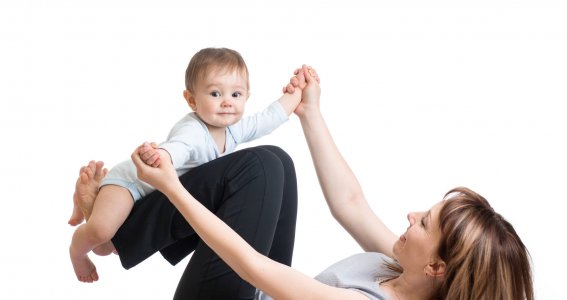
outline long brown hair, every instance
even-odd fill
[[[447,192],[444,198],[446,199],[439,213],[441,236],[438,252],[439,257],[445,262],[445,275],[439,287],[431,298],[435,300],[496,300],[534,300],[534,295],[530,259],[529,253],[510,223],[499,214],[495,212],[486,199],[468,188],[458,187]],[[403,272],[401,266],[396,263],[386,263],[386,267],[398,274],[387,278],[383,282],[393,279]]]
[[[446,265],[444,280],[439,290],[438,299],[464,299],[468,300],[493,299],[513,300],[522,299],[533,300],[534,297],[530,258],[529,253],[511,224],[499,214],[495,212],[486,199],[467,188],[459,187],[449,191],[445,196],[445,202],[439,214],[440,229],[442,233],[438,254]]]

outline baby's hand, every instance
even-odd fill
[[[155,167],[159,167],[161,163],[160,153],[156,150],[157,148],[157,144],[152,142],[152,143],[145,142],[140,146],[138,148],[138,153],[140,157],[145,164],[149,166]]]
[[[320,83],[320,79],[318,76],[317,72],[311,66],[307,66],[306,69],[302,68],[296,69],[294,72],[294,76],[290,79],[290,83],[286,85],[283,89],[283,92],[292,94],[294,93],[296,88],[298,88],[302,90],[306,87],[307,83],[305,77],[306,77],[304,72],[306,71],[303,70],[307,70],[311,76],[313,78],[318,82],[316,83]]]
[[[176,188],[177,184],[180,184],[172,164],[166,163],[159,164],[159,167],[153,167],[145,163],[141,157],[140,152],[140,148],[150,148],[157,152],[162,151],[162,149],[154,149],[149,143],[145,143],[140,146],[132,153],[131,158],[137,170],[137,175],[139,179],[151,185],[157,189],[167,194],[169,192]]]

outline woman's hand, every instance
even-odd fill
[[[306,84],[302,91],[302,100],[296,108],[295,113],[301,118],[305,117],[311,112],[319,112],[320,94],[321,92],[319,84],[320,81],[318,76],[314,69],[305,65],[303,65],[301,70],[297,70],[293,73],[298,74],[301,72],[305,76]],[[296,81],[294,76],[290,81],[291,86]]]
[[[145,143],[140,146],[132,153],[131,158],[137,169],[137,175],[139,179],[153,186],[165,194],[176,186],[174,185],[179,182],[177,174],[171,163],[162,163],[157,167],[153,167],[146,164],[141,157],[141,156],[145,148]]]
[[[287,85],[283,87],[283,92],[286,93],[293,94],[297,88],[304,89],[307,84],[304,74],[309,74],[320,84],[320,79],[316,71],[311,66],[303,65],[302,68],[299,68],[294,71],[294,76],[290,77],[290,81]],[[306,66],[307,72],[303,69]]]

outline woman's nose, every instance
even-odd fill
[[[407,218],[411,226],[412,225],[415,223],[415,214],[410,212],[410,213],[407,214]]]

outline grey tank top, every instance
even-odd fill
[[[379,285],[380,280],[396,275],[396,273],[387,268],[385,262],[396,264],[394,260],[383,254],[371,252],[367,252],[353,255],[334,264],[315,277],[315,279],[323,283],[331,286],[353,290],[359,292],[373,300],[388,300],[386,295]],[[268,300],[272,299],[261,291],[257,291],[255,299],[262,300]]]

